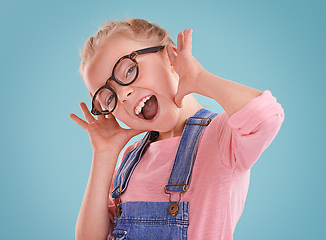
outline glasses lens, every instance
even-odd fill
[[[98,101],[100,104],[102,109],[96,109],[100,111],[104,110],[113,111],[114,108],[116,104],[116,98],[114,93],[110,90],[106,88],[100,90],[96,96],[95,101]]]
[[[118,80],[123,84],[127,84],[131,82],[136,78],[138,69],[135,62],[128,58],[126,58],[119,62],[114,71],[114,75],[117,80]]]

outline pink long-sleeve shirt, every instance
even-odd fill
[[[219,115],[207,126],[202,135],[193,169],[192,176],[188,191],[182,195],[182,201],[189,202],[189,216],[188,239],[221,239],[226,240],[233,239],[233,233],[236,225],[243,211],[248,190],[251,168],[275,137],[284,119],[284,110],[272,95],[270,91],[266,90],[258,97],[254,99],[241,109],[230,117],[224,112]],[[121,201],[169,201],[169,197],[164,192],[164,187],[167,183],[172,168],[180,137],[176,137],[151,143],[131,176],[127,189],[121,196]],[[115,208],[111,197],[109,203],[110,219],[113,220]],[[178,193],[175,193],[172,199],[178,201]],[[125,152],[131,150],[137,142],[127,148]]]

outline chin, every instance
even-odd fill
[[[179,118],[180,114],[180,109],[176,107],[173,108],[175,109],[172,109],[164,114],[164,113],[161,115],[159,121],[157,121],[157,128],[152,130],[162,132],[168,132],[174,129],[178,123]]]

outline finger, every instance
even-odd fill
[[[168,44],[167,47],[167,51],[168,55],[171,65],[171,67],[174,63],[177,55],[170,44]]]
[[[183,32],[181,32],[178,34],[177,45],[177,53],[180,53],[183,49],[184,36]]]
[[[179,88],[174,98],[174,101],[178,107],[178,108],[182,108],[183,104],[182,105],[183,99],[184,98],[186,94],[181,91],[180,88]]]
[[[184,38],[184,49],[189,49],[191,52],[192,46],[192,34],[193,30],[192,29],[188,29],[185,31]]]
[[[98,101],[96,101],[94,102],[95,108],[99,111],[103,111],[102,107],[101,106]],[[97,115],[97,119],[104,119],[105,117],[105,115]],[[93,103],[93,95],[90,91],[89,93],[92,100]]]
[[[70,114],[69,117],[74,121],[81,127],[82,127],[85,131],[88,125],[88,123],[81,119],[77,116],[74,114]]]
[[[85,118],[88,123],[93,123],[91,122],[95,121],[95,118],[92,116],[85,103],[82,102],[80,105],[82,111]]]
[[[104,115],[104,116],[106,119],[119,125],[119,124],[115,116],[111,113],[111,114]]]
[[[94,103],[97,110],[102,111],[103,111],[103,109],[100,104],[99,101],[95,101],[95,103]],[[106,115],[97,115],[97,118],[100,119],[105,119],[106,117]]]

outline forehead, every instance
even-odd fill
[[[111,76],[113,67],[120,57],[127,55],[136,50],[142,49],[143,48],[152,47],[152,43],[151,45],[150,42],[140,42],[129,39],[125,37],[116,35],[109,38],[104,41],[98,48],[92,58],[90,58],[85,66],[85,77],[85,81],[86,85],[90,91],[94,94],[97,89],[105,84],[106,80]]]

